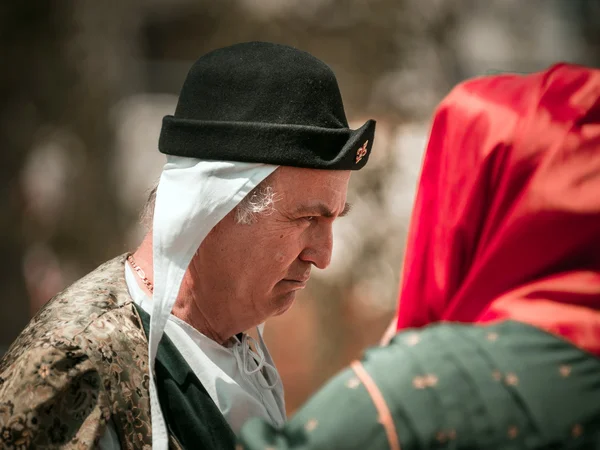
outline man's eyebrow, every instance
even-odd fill
[[[324,203],[318,203],[310,206],[302,206],[297,209],[295,214],[317,215],[328,218],[334,217],[335,216],[334,212],[329,209]],[[351,204],[346,201],[344,208],[341,213],[336,216],[338,217],[344,217],[350,212],[351,208]]]

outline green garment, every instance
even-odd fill
[[[242,447],[250,450],[283,449],[305,450],[322,449],[336,450],[434,449],[600,449],[600,360],[562,339],[527,325],[511,321],[489,326],[444,324],[398,333],[388,346],[368,349],[362,361],[341,372],[312,397],[281,430],[256,419],[249,421],[241,431]]]

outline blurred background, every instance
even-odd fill
[[[355,205],[351,214],[336,224],[333,262],[327,271],[313,271],[313,278],[290,312],[267,323],[266,337],[286,385],[288,412],[293,412],[316,388],[368,346],[377,342],[394,313],[406,231],[430,118],[436,103],[458,82],[469,77],[505,71],[532,72],[562,60],[598,66],[600,62],[600,0],[104,0],[3,0],[0,10],[0,356],[39,308],[53,295],[106,260],[135,248],[144,232],[138,215],[163,166],[164,158],[156,149],[162,116],[173,113],[178,93],[191,62],[208,50],[243,41],[262,40],[288,44],[307,51],[328,63],[336,72],[351,125],[355,128],[371,117],[378,121],[375,147],[368,167],[352,176],[349,200]]]

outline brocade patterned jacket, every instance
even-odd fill
[[[151,449],[151,430],[147,338],[148,316],[132,302],[124,277],[124,266],[127,255],[122,255],[104,264],[50,300],[23,331],[0,362],[0,449],[57,448],[96,448],[111,420],[123,449]],[[156,368],[159,397],[170,432],[171,448],[184,448],[193,446],[197,448],[234,448],[235,437],[203,387],[180,356],[166,336],[159,346]],[[168,419],[174,415],[186,416],[184,422]]]

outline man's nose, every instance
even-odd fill
[[[308,236],[306,245],[299,257],[302,261],[308,262],[320,269],[324,269],[328,267],[331,261],[332,250],[333,246],[333,234],[332,223],[324,223],[315,228],[312,233]]]

